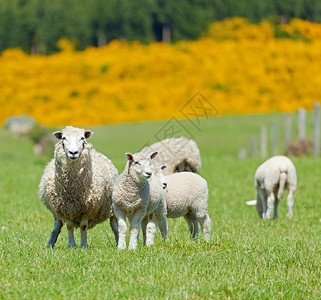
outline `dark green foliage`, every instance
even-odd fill
[[[321,21],[321,2],[317,0],[185,0],[76,0],[0,0],[0,52],[10,47],[19,47],[30,53],[49,53],[58,51],[57,41],[62,37],[66,37],[74,43],[77,49],[81,50],[91,45],[96,46],[104,45],[113,39],[138,40],[145,43],[164,39],[163,32],[165,28],[170,37],[166,40],[175,41],[183,39],[197,39],[212,21],[238,16],[245,17],[254,22],[258,22],[263,18],[274,18],[280,22],[285,22],[294,17],[302,18],[312,21]]]

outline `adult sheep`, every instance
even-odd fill
[[[266,219],[270,219],[274,208],[274,218],[278,217],[278,206],[279,202],[283,196],[285,189],[288,189],[287,203],[288,209],[287,216],[290,220],[293,216],[293,194],[297,187],[297,178],[295,166],[289,158],[285,156],[275,156],[262,163],[257,169],[255,175],[255,186],[257,191],[256,200],[252,204],[256,204],[256,208],[260,218]]]
[[[48,243],[48,247],[54,247],[58,236],[65,221],[68,231],[68,247],[75,247],[76,245],[74,238],[74,228],[80,227],[81,237],[81,247],[84,248],[88,247],[87,240],[87,230],[104,221],[109,218],[117,243],[118,239],[117,219],[113,216],[112,197],[112,191],[114,183],[118,173],[116,168],[108,158],[102,154],[95,151],[92,147],[86,140],[92,135],[92,131],[68,126],[61,131],[54,132],[53,134],[59,141],[55,146],[54,157],[46,167],[40,182],[39,189],[40,199],[44,204],[52,213],[55,219],[55,225]]]
[[[141,152],[147,154],[156,151],[160,152],[153,162],[153,164],[162,165],[166,165],[166,169],[164,171],[164,175],[174,174],[173,173],[186,171],[195,173],[199,174],[201,169],[201,161],[200,152],[197,145],[193,140],[182,137],[177,138],[168,138],[161,141],[155,143],[142,149]]]

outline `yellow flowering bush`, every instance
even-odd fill
[[[37,55],[28,55],[17,49],[8,49],[0,55],[0,123],[11,115],[26,114],[31,115],[40,123],[52,126],[74,125],[79,126],[147,120],[156,120],[184,117],[180,110],[195,93],[199,92],[222,114],[245,114],[278,111],[291,112],[300,107],[312,108],[312,103],[321,100],[321,40],[318,36],[317,24],[295,20],[284,28],[290,32],[298,30],[311,41],[273,38],[273,25],[265,20],[258,25],[250,24],[246,19],[234,18],[213,24],[199,41],[182,41],[175,44],[155,43],[144,45],[138,42],[113,41],[105,47],[97,48],[89,48],[84,51],[75,51],[70,43],[64,39],[60,41],[61,52],[47,56]]]

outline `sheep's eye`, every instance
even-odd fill
[[[137,165],[139,165],[141,164],[137,161],[135,161],[136,166]]]
[[[84,141],[86,139],[83,137],[82,136],[80,140]]]
[[[66,137],[62,137],[62,140],[65,140],[63,141],[67,140]]]

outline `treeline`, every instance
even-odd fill
[[[101,46],[114,39],[138,40],[144,43],[155,41],[175,41],[183,39],[197,39],[211,22],[234,16],[245,17],[254,22],[258,22],[263,18],[273,18],[277,22],[284,22],[295,17],[317,22],[321,22],[321,0],[315,0],[181,0],[0,0],[0,51],[13,47],[19,47],[28,52],[35,53],[51,53],[58,50],[57,41],[63,36],[73,41],[77,49],[84,49],[89,46]]]

